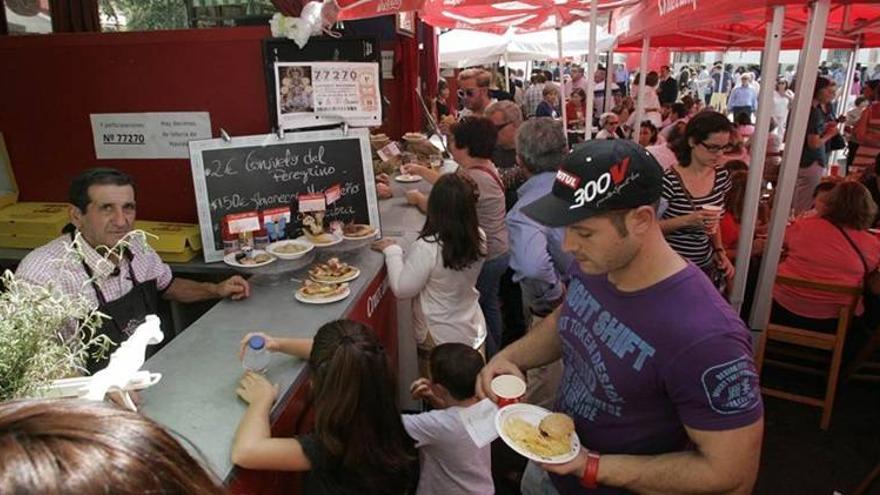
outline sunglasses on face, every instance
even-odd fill
[[[718,145],[708,144],[704,142],[698,143],[708,151],[712,153],[718,153],[720,152],[725,153],[730,151],[734,148],[730,144],[722,145]]]
[[[471,97],[475,94],[476,94],[479,89],[459,89],[457,92],[459,98]]]

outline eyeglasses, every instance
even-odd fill
[[[467,97],[471,97],[479,90],[477,89],[459,89],[457,92],[458,97],[461,98]]]
[[[607,121],[606,120],[605,125],[618,125],[621,123],[618,121]]]
[[[698,143],[703,146],[706,150],[712,153],[718,153],[720,152],[725,153],[731,151],[733,148],[733,146],[729,144],[723,145],[714,145],[706,143],[702,141]]]

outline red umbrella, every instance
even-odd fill
[[[486,0],[338,0],[341,9],[339,19],[347,20],[391,14],[396,12],[417,10],[421,19],[432,26],[447,28],[463,28],[502,33],[512,28],[520,32],[526,32],[564,26],[576,20],[589,18],[590,0],[521,0],[501,2]],[[603,11],[638,3],[638,0],[599,0],[598,8]]]
[[[787,3],[782,41],[782,49],[801,49],[809,15],[804,1],[762,0],[720,0],[713,2],[678,2],[678,8],[661,11],[664,2],[644,2],[636,6],[620,9],[613,13],[612,34],[618,35],[619,49],[640,49],[642,35],[651,35],[651,46],[657,47],[680,48],[697,51],[762,49],[764,45],[766,25],[771,14],[767,7],[772,4]],[[831,7],[824,44],[825,48],[852,48],[859,39],[861,47],[880,47],[880,4],[839,3]]]

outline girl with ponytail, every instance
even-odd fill
[[[313,339],[275,338],[262,334],[248,334],[242,341],[242,352],[251,335],[263,335],[268,350],[285,353],[308,360],[315,414],[314,432],[294,438],[275,438],[271,436],[269,416],[279,389],[260,374],[247,372],[240,382],[237,394],[249,404],[235,435],[231,453],[233,463],[244,468],[262,470],[307,471],[304,494],[362,494],[401,495],[407,493],[416,483],[417,454],[412,441],[406,434],[400,416],[395,379],[383,348],[368,327],[350,320],[339,320],[322,325]]]

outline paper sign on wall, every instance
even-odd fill
[[[279,124],[282,128],[287,129],[316,126],[316,119],[326,118],[341,120],[355,126],[381,126],[381,112],[379,63],[331,62],[275,62],[276,111]]]
[[[189,158],[188,142],[195,140],[210,139],[212,135],[209,112],[168,112],[164,113],[134,113],[90,114],[95,150],[97,159],[166,159]]]
[[[382,79],[394,79],[394,50],[381,50],[381,57]]]

